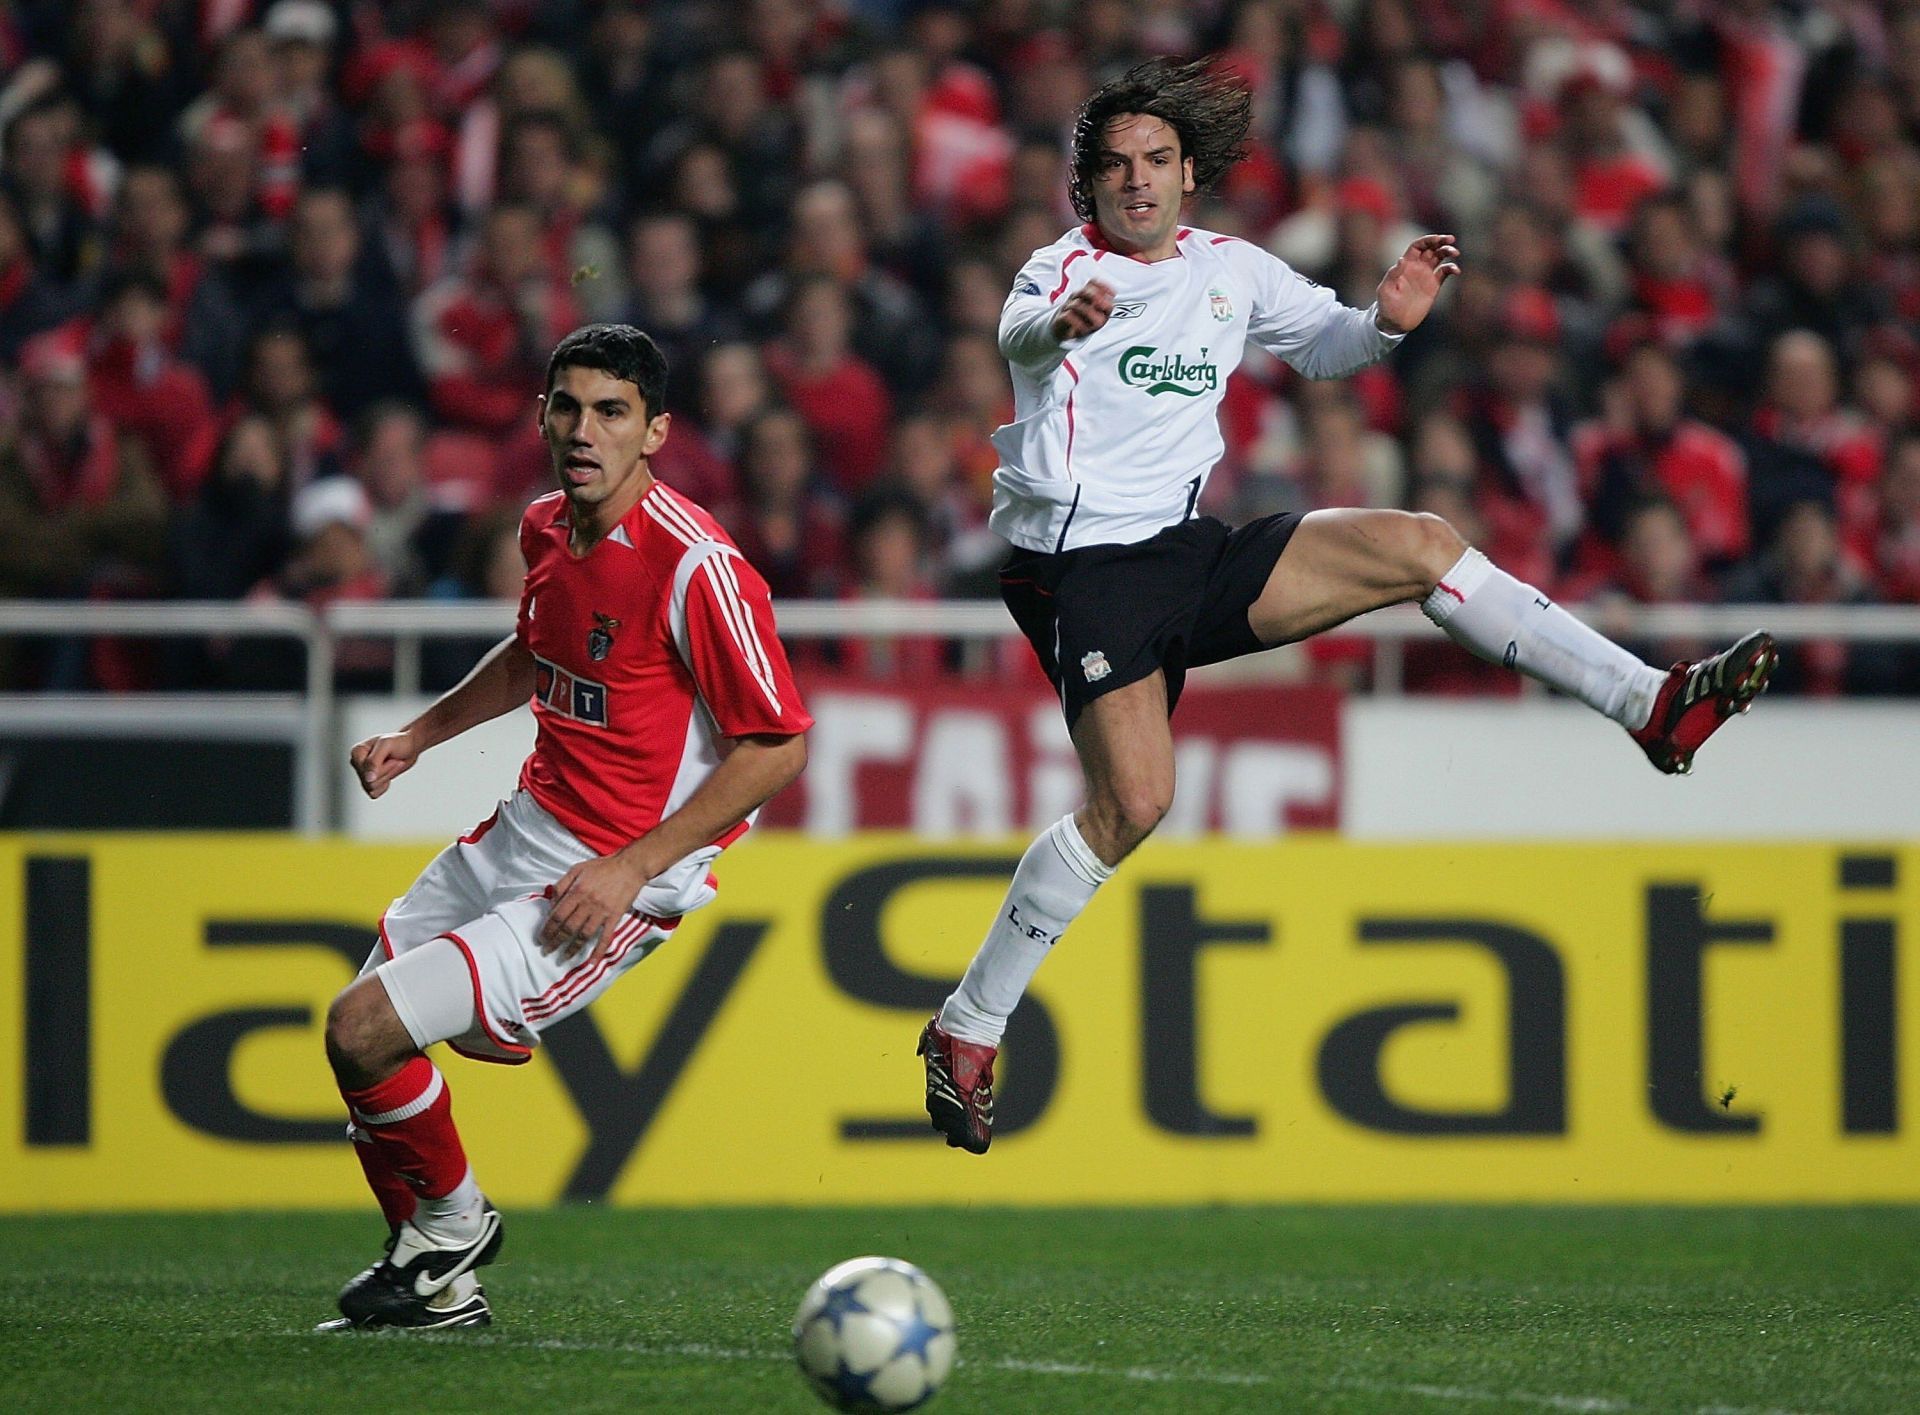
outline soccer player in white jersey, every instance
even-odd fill
[[[354,1148],[391,1229],[387,1255],[346,1284],[332,1328],[487,1326],[492,1315],[474,1272],[500,1249],[501,1217],[478,1188],[453,1122],[446,1083],[424,1050],[440,1040],[477,1060],[526,1062],[543,1029],[585,1007],[670,936],[682,916],[715,897],[714,861],[805,763],[807,716],[777,636],[766,585],[708,513],[653,478],[648,461],[668,436],[665,359],[649,337],[628,325],[591,325],[565,337],[551,355],[539,419],[559,488],[529,506],[519,532],[528,567],[516,628],[458,685],[404,728],[354,745],[350,761],[365,792],[376,799],[431,746],[531,701],[538,735],[514,791],[490,817],[441,853],[384,916],[368,967],[331,1005],[325,1049],[349,1113]]]
[[[1717,656],[1663,671],[1644,664],[1491,563],[1440,517],[1393,510],[1337,509],[1274,516],[1233,529],[1194,510],[1222,444],[1216,418],[1223,387],[1251,340],[1311,378],[1343,377],[1380,359],[1425,318],[1460,257],[1452,235],[1420,237],[1384,275],[1371,309],[1351,309],[1256,245],[1180,224],[1183,198],[1216,182],[1244,152],[1248,95],[1205,66],[1152,61],[1103,86],[1080,111],[1073,136],[1070,195],[1085,223],[1034,255],[1019,273],[998,328],[1016,392],[1015,420],[993,435],[999,458],[990,524],[1015,546],[1001,577],[1002,595],[1058,691],[1086,781],[1086,805],[1039,836],[1020,861],[1004,904],[962,981],[921,1035],[929,1116],[951,1145],[982,1154],[992,1139],[992,1067],[1006,1023],[1040,963],[1118,864],[1159,823],[1175,791],[1170,719],[1186,670],[1310,636],[1373,609],[1410,600],[1468,650],[1544,681],[1622,724],[1662,772],[1685,772],[1704,739],[1762,690],[1776,658],[1771,637],[1756,632]]]

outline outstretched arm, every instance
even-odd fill
[[[1310,379],[1343,377],[1382,359],[1406,333],[1425,319],[1443,282],[1458,272],[1458,250],[1452,236],[1432,235],[1416,240],[1381,280],[1375,305],[1365,311],[1341,304],[1330,291],[1300,276],[1279,260],[1262,253],[1257,258],[1258,297],[1248,336]]]
[[[411,768],[422,752],[483,722],[496,718],[530,700],[536,684],[536,666],[532,655],[514,635],[496,645],[464,679],[398,732],[377,735],[353,746],[349,759],[365,793],[378,800],[394,778]]]
[[[657,826],[614,854],[587,860],[569,870],[555,885],[554,904],[540,937],[542,950],[570,955],[591,943],[588,961],[598,958],[611,944],[614,922],[631,908],[636,895],[649,881],[692,852],[724,835],[801,774],[807,755],[805,735],[759,734],[738,739],[731,753],[677,810],[663,818]]]
[[[1454,236],[1434,234],[1417,239],[1383,277],[1376,294],[1376,323],[1389,336],[1407,333],[1424,321],[1447,278],[1460,273],[1460,253]]]

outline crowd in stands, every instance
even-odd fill
[[[517,511],[551,484],[533,412],[550,346],[581,321],[624,318],[651,332],[668,354],[674,431],[654,470],[718,514],[782,598],[990,594],[1001,546],[986,529],[995,428],[1012,404],[994,329],[1018,265],[1070,227],[1065,154],[1073,111],[1095,85],[1151,54],[1216,54],[1254,93],[1252,155],[1189,213],[1193,224],[1255,240],[1358,306],[1415,235],[1456,233],[1467,268],[1394,359],[1346,382],[1309,384],[1254,350],[1223,405],[1227,449],[1201,508],[1229,518],[1337,505],[1438,510],[1501,564],[1572,602],[1920,603],[1920,4],[1899,0],[565,0],[0,0],[0,597],[285,600],[514,597]],[[246,682],[245,656],[13,653],[5,687]],[[1830,643],[1788,653],[1778,686],[1811,693],[1920,692],[1913,647]],[[923,675],[946,666],[939,643],[841,653],[854,671]],[[1474,690],[1500,681],[1451,654],[1409,665],[1416,687]],[[1358,679],[1369,661],[1334,640],[1315,653],[1318,672]],[[1689,646],[1641,645],[1663,662]]]

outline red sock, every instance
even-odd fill
[[[355,1122],[349,1124],[349,1134],[364,1175],[389,1225],[396,1227],[412,1218],[416,1205],[414,1192],[386,1161],[367,1130]]]
[[[468,1173],[468,1162],[451,1114],[450,1095],[439,1070],[423,1056],[415,1056],[390,1078],[362,1090],[341,1090],[357,1126],[367,1134],[378,1159],[417,1197],[439,1198],[453,1191]],[[377,1195],[382,1191],[369,1173]]]

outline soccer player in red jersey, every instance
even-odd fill
[[[430,747],[531,700],[538,736],[515,789],[494,814],[441,853],[384,916],[368,967],[333,1003],[326,1025],[327,1055],[348,1108],[355,1150],[392,1231],[386,1256],[347,1283],[328,1329],[487,1326],[492,1314],[474,1272],[500,1249],[501,1218],[476,1185],[451,1114],[445,1080],[423,1051],[439,1040],[476,1059],[524,1063],[544,1028],[584,1008],[671,934],[683,915],[714,898],[713,861],[748,828],[761,805],[802,771],[808,717],[777,636],[767,586],[707,512],[653,478],[647,461],[667,439],[666,362],[651,338],[627,325],[591,325],[566,336],[552,352],[539,417],[559,488],[530,505],[519,530],[528,568],[516,628],[459,684],[404,728],[354,745],[350,761],[365,792],[376,799]]]

